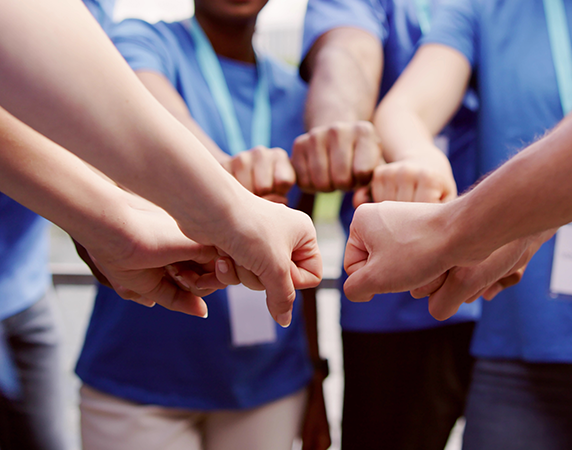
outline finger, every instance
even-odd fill
[[[271,150],[261,146],[258,146],[249,151],[252,158],[252,174],[253,192],[255,195],[262,196],[272,193],[273,191],[274,162]]]
[[[352,275],[355,272],[360,269],[366,264],[369,257],[369,253],[363,241],[359,235],[355,230],[353,223],[350,228],[350,235],[346,244],[344,255],[344,269],[348,275]]]
[[[396,181],[396,185],[395,200],[405,202],[412,202],[415,197],[415,192],[416,184],[414,179],[411,173],[407,172],[397,173]]]
[[[268,194],[270,195],[266,195],[262,196],[262,198],[271,202],[286,205],[288,205],[288,198],[282,195],[274,194]]]
[[[416,175],[418,180],[413,201],[416,202],[435,203],[440,202],[444,194],[443,186],[434,178],[434,176],[425,172],[420,172]]]
[[[384,290],[376,288],[370,275],[367,264],[366,264],[353,272],[346,280],[343,287],[344,293],[349,300],[353,302],[368,302],[373,298],[376,293],[382,293]]]
[[[448,273],[444,273],[439,277],[432,282],[426,285],[410,291],[410,293],[414,298],[419,299],[429,296],[435,292],[442,287],[445,282],[447,278]]]
[[[231,258],[227,257],[221,257],[217,259],[215,266],[215,270],[216,278],[222,283],[226,285],[236,285],[240,284],[240,280],[236,272],[235,266]]]
[[[308,134],[304,134],[295,139],[292,150],[291,162],[296,174],[297,183],[302,190],[309,192],[314,192],[315,190],[311,183],[309,164],[307,156],[310,147]]]
[[[296,295],[290,272],[289,265],[274,265],[272,269],[260,275],[260,280],[266,289],[268,310],[276,322],[283,327],[288,327],[292,319],[292,311],[293,305]]]
[[[484,299],[489,301],[493,299],[503,290],[514,285],[518,284],[522,278],[525,269],[523,268],[516,272],[498,281],[487,289],[482,295]]]
[[[311,131],[309,135],[309,150],[307,154],[308,164],[311,183],[315,190],[322,192],[330,192],[334,190],[330,176],[330,164],[326,141],[327,135],[327,128],[323,127],[319,127]]]
[[[273,192],[285,196],[296,182],[296,175],[287,153],[281,149],[272,149],[275,151],[274,156],[274,173],[273,184],[274,182]]]
[[[140,303],[147,300],[148,304],[156,303],[168,309],[200,317],[207,317],[208,311],[206,304],[201,298],[191,293],[180,288],[166,277],[162,276],[163,271],[158,269],[143,271],[137,271],[138,273],[132,280],[134,284],[143,286],[143,283],[138,283],[140,277],[145,277],[146,281],[154,278],[156,282],[150,289],[137,291],[130,289],[136,295],[129,298]],[[117,291],[119,295],[123,297],[124,292]],[[161,273],[160,278],[152,275],[157,275]],[[125,286],[125,290],[129,290],[129,286]],[[155,274],[148,273],[155,270]]]
[[[362,204],[371,202],[372,200],[370,189],[370,185],[364,186],[357,189],[354,193],[352,201],[354,208],[356,208]]]
[[[365,185],[370,182],[374,169],[383,162],[381,149],[377,135],[373,126],[370,122],[360,121],[356,126],[356,138],[354,151],[353,168],[352,167],[354,180],[357,185]]]
[[[376,167],[371,184],[371,193],[373,202],[377,203],[385,201],[394,201],[396,197],[396,187],[395,172],[391,165],[384,165]]]
[[[241,283],[248,288],[252,290],[259,291],[265,289],[263,284],[261,283],[259,279],[255,274],[241,266],[235,266],[237,275]]]
[[[299,244],[292,252],[291,274],[295,289],[307,289],[317,287],[322,279],[323,271],[323,267],[322,260],[317,241],[314,234],[313,238],[309,237],[306,241]]]
[[[349,130],[347,124],[337,123],[328,129],[326,139],[326,144],[328,156],[330,173],[330,177],[332,185],[335,189],[350,190],[354,184],[352,170],[352,163],[354,155],[354,148],[353,129]]]
[[[251,192],[253,192],[254,188],[252,169],[252,164],[253,164],[251,152],[247,151],[241,153],[233,158],[230,164],[231,164],[232,174],[239,182],[242,185]]]

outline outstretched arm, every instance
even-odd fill
[[[158,303],[170,309],[201,316],[206,314],[206,305],[198,296],[208,295],[213,289],[226,287],[214,277],[214,260],[218,255],[215,248],[197,244],[182,234],[176,223],[165,211],[138,197],[122,190],[93,172],[83,161],[22,123],[0,108],[0,181],[0,190],[63,228],[85,247],[99,268],[122,297],[147,305]],[[175,273],[172,264],[191,260],[198,263],[197,272],[190,271]]]
[[[298,138],[294,144],[292,161],[297,173],[299,186],[310,192],[320,191],[325,192],[337,189],[350,190],[357,184],[367,183],[371,177],[372,171],[381,161],[381,151],[370,120],[377,102],[383,62],[383,50],[378,38],[363,30],[343,27],[330,30],[317,40],[303,62],[302,73],[309,81],[309,90],[306,105],[305,118],[307,133]]]
[[[266,288],[270,313],[284,325],[289,323],[295,287],[302,288],[317,285],[321,276],[321,263],[313,227],[309,218],[302,214],[257,198],[246,190],[224,170],[192,134],[166,111],[143,86],[81,3],[76,0],[55,0],[48,3],[38,0],[23,2],[9,0],[2,3],[0,18],[0,74],[2,78],[0,105],[25,123],[95,166],[114,180],[164,208],[175,220],[186,235],[204,244],[214,245],[221,251],[231,256],[237,264],[253,272]]]
[[[460,304],[488,291],[490,298],[499,291],[498,281],[510,277],[526,264],[541,243],[550,238],[556,228],[572,221],[572,192],[569,175],[572,168],[572,119],[568,116],[552,133],[528,147],[494,172],[471,191],[455,201],[442,205],[388,203],[361,206],[356,213],[346,253],[345,265],[350,275],[344,287],[349,298],[359,301],[366,301],[375,293],[417,290],[417,295],[430,294],[430,309],[437,318],[444,319],[453,314]],[[393,262],[390,268],[387,261]]]

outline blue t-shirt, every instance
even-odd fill
[[[48,265],[48,253],[49,246],[47,228],[48,222],[42,218],[0,192],[0,321],[30,307],[44,295],[51,281]]]
[[[447,0],[435,18],[432,31],[424,42],[444,44],[459,51],[467,58],[476,76],[481,105],[479,116],[479,171],[483,174],[498,167],[518,150],[533,142],[557,124],[563,117],[542,0],[515,2],[499,0]],[[531,362],[572,362],[572,296],[552,295],[549,290],[554,246],[553,239],[542,246],[530,262],[521,282],[499,294],[493,301],[484,303],[482,318],[477,327],[473,343],[473,353],[479,357],[520,359]],[[572,29],[572,4],[565,1],[568,24]]]
[[[422,36],[414,0],[309,0],[304,29],[303,54],[307,54],[314,42],[325,32],[338,27],[352,27],[364,30],[378,38],[382,42],[384,51],[384,66],[379,98],[386,94],[411,59]],[[377,295],[369,303],[351,303],[342,292],[341,319],[342,328],[347,331],[368,332],[393,332],[423,329],[455,323],[477,320],[480,314],[480,301],[462,305],[458,313],[447,321],[439,322],[429,314],[426,300],[415,299],[408,293]],[[449,139],[449,156],[459,191],[463,191],[476,181],[476,111],[478,104],[474,95],[465,99],[464,105],[442,133]],[[344,197],[340,214],[342,223],[347,235],[354,211],[350,193]],[[432,2],[432,14],[436,11],[439,2]],[[343,271],[341,283],[348,276]]]
[[[132,302],[122,300],[110,289],[100,287],[82,353],[77,366],[77,372],[84,382],[98,389],[136,402],[203,410],[238,409],[253,407],[291,394],[307,385],[313,372],[308,353],[300,298],[295,302],[292,325],[285,329],[276,325],[277,342],[237,348],[232,346],[226,291],[218,291],[205,298],[209,309],[209,316],[206,320],[156,307],[150,310]],[[133,69],[152,70],[166,76],[185,100],[193,117],[201,127],[223,150],[229,151],[219,114],[195,57],[195,47],[187,28],[188,22],[149,24],[139,20],[127,20],[116,27],[112,34],[113,41]],[[271,145],[289,150],[295,138],[304,131],[302,120],[306,89],[294,71],[264,57],[268,75],[272,120]],[[255,65],[219,58],[246,142],[250,142],[254,95],[258,75]]]
[[[115,4],[115,0],[82,0],[88,9],[94,17],[100,24],[105,32],[109,31],[113,23],[113,12]]]

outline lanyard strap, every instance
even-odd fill
[[[561,103],[564,115],[572,110],[572,55],[571,36],[568,27],[567,18],[563,0],[544,0],[544,7],[551,49]]]
[[[189,29],[192,38],[195,44],[197,61],[200,69],[206,81],[219,113],[224,127],[230,153],[234,155],[258,145],[270,147],[271,123],[271,111],[268,80],[264,61],[257,56],[258,83],[255,92],[250,147],[246,144],[240,127],[235,109],[232,102],[232,98],[219,61],[209,40],[195,18],[193,16]]]
[[[431,25],[431,12],[429,0],[414,0],[417,12],[418,21],[422,34],[425,35],[430,31]]]

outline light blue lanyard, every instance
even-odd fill
[[[431,25],[431,15],[430,2],[427,0],[414,0],[417,12],[418,21],[422,34],[425,35],[430,31]]]
[[[551,49],[561,103],[564,115],[568,114],[572,109],[572,55],[571,36],[568,28],[567,19],[565,8],[562,0],[544,0],[544,7]]]
[[[230,153],[234,155],[258,145],[270,147],[271,124],[271,108],[270,104],[268,80],[264,62],[261,58],[257,57],[258,82],[255,92],[250,146],[247,146],[239,124],[235,108],[219,61],[209,40],[195,18],[193,16],[189,29],[190,33],[195,44],[197,61],[200,69],[206,81],[222,120],[223,125],[228,143]]]

